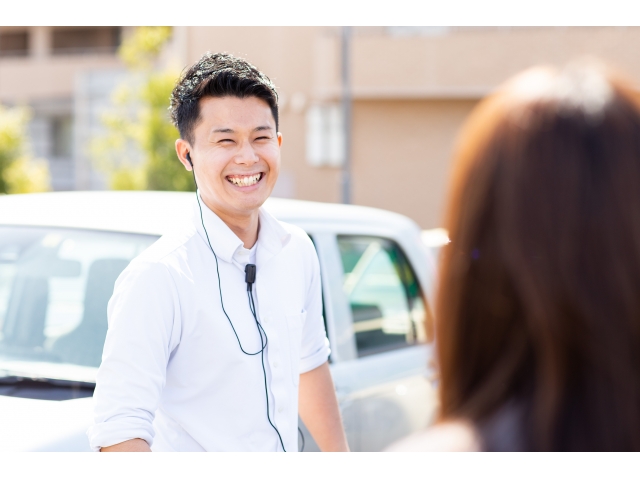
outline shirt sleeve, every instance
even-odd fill
[[[180,334],[180,312],[177,290],[167,267],[160,263],[134,261],[121,275],[116,282],[113,295],[108,305],[108,328],[100,367],[98,371],[94,400],[94,423],[87,432],[92,450],[98,451],[101,447],[110,446],[131,439],[140,438],[152,445],[154,434],[152,424],[166,380],[166,369],[170,354],[177,345]]]
[[[323,316],[322,299],[322,291],[320,269],[319,263],[315,248],[309,238],[305,235],[307,244],[305,253],[307,256],[307,263],[311,265],[305,305],[306,317],[303,327],[301,348],[300,369],[301,374],[312,370],[318,367],[327,361],[330,353],[329,342],[327,338]]]

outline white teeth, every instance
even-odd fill
[[[255,175],[238,177],[240,176],[227,177],[229,181],[235,185],[240,186],[250,186],[255,184],[261,179],[261,174],[257,174]]]

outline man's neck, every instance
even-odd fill
[[[207,205],[232,231],[243,243],[245,248],[249,249],[254,246],[258,238],[259,222],[259,213],[257,209],[250,214],[245,216],[234,215]]]

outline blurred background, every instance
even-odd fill
[[[274,196],[329,202],[347,202],[387,209],[408,215],[424,229],[439,226],[448,178],[450,157],[460,125],[476,103],[512,74],[537,63],[562,64],[581,55],[595,56],[640,80],[640,63],[636,49],[640,41],[640,28],[612,27],[92,27],[0,27],[0,192],[9,193],[49,190],[94,190],[115,189],[190,190],[190,178],[176,159],[173,146],[177,133],[168,120],[168,97],[181,70],[207,51],[225,51],[245,58],[271,77],[279,90],[283,137],[282,170]]]

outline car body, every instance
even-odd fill
[[[447,230],[443,228],[434,228],[432,229],[426,229],[421,231],[421,237],[423,242],[431,252],[433,258],[438,262],[441,249],[450,243],[450,241]]]
[[[90,450],[85,432],[92,422],[92,394],[106,331],[106,305],[118,275],[131,259],[190,215],[195,194],[183,192],[58,192],[0,196],[0,425],[0,450],[37,451]],[[430,425],[437,405],[430,366],[433,344],[429,318],[435,263],[417,225],[405,216],[382,210],[364,207],[271,198],[264,205],[277,219],[300,226],[310,235],[318,253],[322,277],[324,316],[331,348],[330,366],[350,446],[355,451],[379,451],[401,437]],[[318,449],[302,424],[306,452]]]

